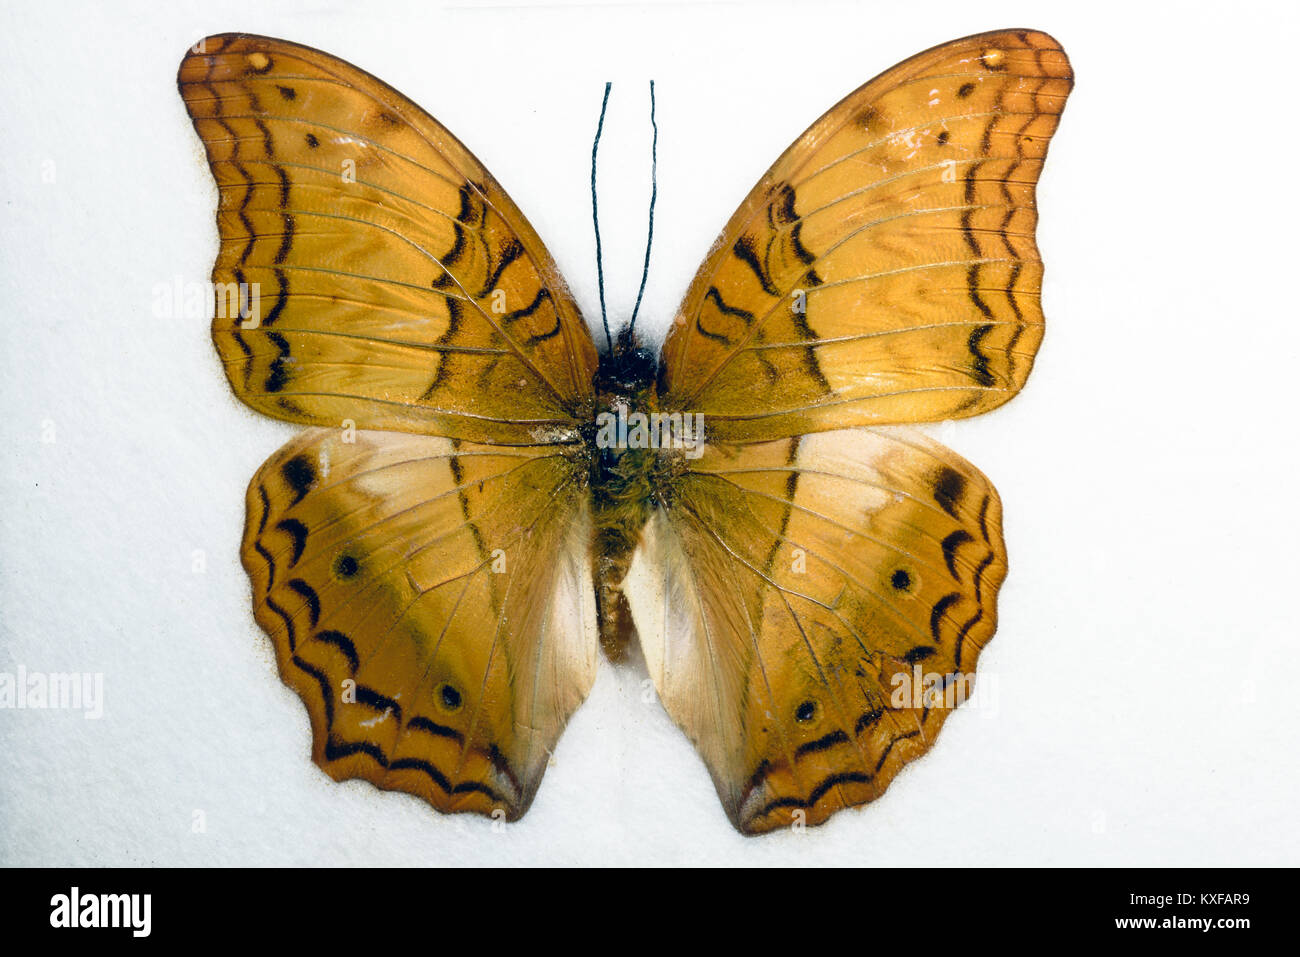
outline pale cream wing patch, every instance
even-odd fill
[[[242,560],[253,584],[255,618],[273,640],[281,678],[302,697],[312,721],[314,760],[335,779],[357,778],[419,796],[441,811],[503,812],[511,821],[527,811],[564,724],[588,693],[597,663],[595,608],[589,556],[590,516],[584,488],[565,447],[497,447],[401,433],[311,429],[269,458],[250,484]]]
[[[1006,572],[999,499],[992,485],[969,463],[920,434],[904,429],[858,429],[741,446],[710,446],[680,479],[671,502],[654,514],[624,584],[652,677],[667,710],[700,750],[732,823],[751,834],[803,821],[817,825],[841,808],[866,803],[881,795],[902,766],[929,750],[949,711],[971,691],[977,657],[996,629],[996,595]]]

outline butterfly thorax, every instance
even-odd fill
[[[673,425],[666,417],[661,421],[655,381],[657,365],[654,355],[626,331],[618,339],[613,351],[601,355],[594,379],[595,413],[586,433],[593,507],[593,546],[602,647],[611,661],[623,660],[632,636],[630,612],[619,588],[627,572],[634,551],[653,508],[666,503],[674,475],[683,470],[686,451],[681,446],[680,416]]]

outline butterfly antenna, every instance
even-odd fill
[[[655,104],[654,81],[650,79],[650,118],[653,132],[652,145],[652,189],[649,210],[649,225],[643,272],[637,298],[628,327],[629,337],[635,324],[647,280],[652,247],[655,205],[657,197],[657,126],[655,118]]]
[[[591,185],[593,221],[596,245],[596,261],[598,277],[598,283],[602,322],[610,355],[614,352],[613,342],[607,318],[603,272],[603,264],[597,205],[596,173],[597,169],[597,154],[599,142],[602,132],[608,100],[612,84],[608,81],[605,86],[600,116],[592,150]]]

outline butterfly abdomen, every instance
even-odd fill
[[[625,656],[633,634],[630,612],[620,589],[654,501],[654,478],[657,450],[597,445],[592,450],[593,549],[601,646],[611,661],[621,661]],[[630,407],[624,403],[614,407],[626,410]]]
[[[598,511],[593,546],[600,641],[602,648],[609,660],[617,662],[625,658],[634,633],[629,609],[621,588],[649,511],[632,506]]]

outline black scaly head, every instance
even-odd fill
[[[631,398],[645,392],[655,381],[657,364],[654,352],[640,344],[630,324],[622,328],[615,342],[613,350],[600,355],[594,383],[597,394],[614,394]]]

